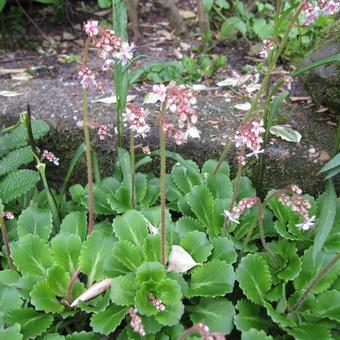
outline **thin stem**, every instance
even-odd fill
[[[30,106],[27,102],[27,112],[24,116],[24,121],[28,137],[28,141],[30,145],[32,151],[37,157],[39,154],[39,153],[36,147],[36,146],[33,134],[31,120],[31,111]]]
[[[9,243],[6,226],[5,221],[1,213],[0,214],[0,220],[2,236],[5,247],[6,253],[8,259],[8,263],[11,268],[13,268],[13,261],[11,256],[11,252],[10,248]]]
[[[90,140],[88,110],[87,92],[86,88],[83,88],[82,93],[82,100],[84,123],[84,133],[86,153],[87,172],[88,186],[88,199],[89,213],[88,230],[88,234],[92,233],[94,225],[94,207],[93,184],[93,176],[91,154],[91,147]],[[90,45],[90,39],[89,36],[86,40],[85,45],[83,59],[83,63],[87,65],[89,47]]]
[[[69,303],[73,302],[72,301],[72,291],[78,277],[80,273],[80,268],[77,268],[77,269],[74,273],[68,286],[67,291],[67,296],[66,298]]]
[[[249,120],[253,113],[257,108],[258,102],[267,86],[268,81],[269,82],[271,74],[283,50],[286,45],[290,32],[296,20],[303,9],[303,2],[297,9],[295,14],[291,20],[286,30],[276,53],[268,67],[267,71],[265,75],[260,88],[252,102],[251,107],[243,119],[240,125],[242,125]],[[218,162],[214,170],[214,174],[216,174],[222,163],[226,158],[231,148],[232,144],[232,140],[229,140],[226,144]]]
[[[162,264],[166,266],[166,226],[165,222],[166,204],[166,153],[165,134],[163,128],[165,122],[166,100],[162,104],[160,110],[160,154],[161,162],[160,181],[160,185],[161,207],[161,254]]]
[[[131,196],[131,205],[132,209],[135,209],[136,207],[136,183],[135,162],[135,146],[134,133],[131,129],[130,134],[130,149],[131,169],[131,191],[132,189]]]
[[[263,222],[264,218],[264,205],[260,205],[259,210],[259,227],[261,242],[264,248],[267,253],[271,258],[276,267],[280,266],[275,256],[270,249],[267,244],[265,237]]]
[[[338,253],[318,274],[309,282],[306,288],[303,293],[291,309],[290,312],[297,312],[302,305],[309,294],[321,280],[332,268],[337,262],[340,258],[340,253]]]
[[[54,236],[58,231],[61,223],[59,215],[55,200],[49,187],[46,177],[45,168],[46,170],[46,165],[43,163],[38,162],[37,167],[38,170],[43,183],[47,198],[49,206],[51,210],[53,216],[53,220],[54,228],[53,232]]]
[[[241,178],[242,170],[243,167],[241,163],[240,165],[239,163],[237,173],[235,180],[233,191],[233,194],[231,203],[229,209],[231,213],[233,209],[236,201],[239,190]],[[227,229],[231,221],[230,220],[226,218],[225,220],[224,227]],[[244,154],[244,149],[243,147],[242,154],[243,156]]]
[[[334,157],[336,155],[340,148],[340,118],[338,118],[338,125],[337,129],[336,138],[335,144],[332,151],[332,157]]]

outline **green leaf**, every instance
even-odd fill
[[[340,165],[340,153],[339,153],[336,155],[323,166],[319,172],[319,173],[323,173],[339,167]]]
[[[176,223],[176,225],[175,229],[178,234],[182,239],[186,233],[197,230],[198,231],[204,232],[205,230],[204,226],[196,219],[192,217],[188,216],[182,216]]]
[[[112,304],[106,310],[93,315],[90,324],[94,331],[102,334],[107,335],[114,332],[124,318],[128,311],[128,307],[123,306],[119,306]]]
[[[314,264],[312,255],[313,247],[306,250],[302,258],[302,267],[301,271],[299,275],[294,281],[294,288],[300,291],[303,291],[311,280],[334,258],[334,254],[323,252],[325,251],[321,250]],[[332,267],[332,269],[328,271],[316,285],[312,291],[316,294],[318,294],[328,289],[332,284],[338,275],[340,268],[340,262],[338,261],[336,265]]]
[[[261,255],[257,254],[254,255],[250,254],[248,256],[243,258],[236,271],[236,275],[239,282],[240,287],[245,295],[253,302],[259,304],[263,304],[266,292],[268,292],[272,285],[272,279],[269,268],[266,262]]]
[[[190,319],[194,324],[202,322],[209,327],[209,331],[214,332],[219,332],[225,334],[230,334],[233,328],[233,319],[235,312],[234,307],[231,302],[223,298],[202,298],[198,305],[188,307],[188,311],[190,312]]]
[[[38,235],[43,240],[47,241],[52,231],[52,215],[50,211],[43,210],[35,207],[29,207],[22,211],[19,217],[18,224],[18,234],[20,238],[21,238],[28,234]]]
[[[313,261],[315,262],[317,257],[319,253],[326,241],[329,235],[334,224],[336,212],[336,195],[332,181],[333,180],[328,180],[326,185],[326,189],[324,193],[319,200],[319,205],[320,215],[317,221],[317,229],[313,245]]]
[[[56,297],[51,290],[51,289],[46,279],[37,283],[33,288],[31,292],[31,301],[37,310],[42,310],[48,313],[52,313],[63,312],[64,306],[58,301]]]
[[[243,175],[240,180],[240,184],[237,196],[237,201],[239,201],[244,198],[257,196],[256,195],[256,191],[252,185],[252,184],[251,180],[247,177],[243,177]],[[233,181],[233,185],[235,185],[234,179]]]
[[[129,274],[112,279],[111,293],[110,297],[112,302],[117,305],[124,306],[132,306],[134,303],[134,298],[136,293],[136,289],[135,276],[133,273],[129,273]]]
[[[15,270],[4,270],[0,271],[0,285],[5,286],[16,288],[18,282],[21,277]]]
[[[128,188],[124,182],[117,190],[113,196],[109,196],[108,201],[108,202],[111,207],[111,209],[118,213],[123,213],[131,209],[131,197]]]
[[[15,324],[5,329],[0,329],[0,337],[3,339],[17,340],[21,340],[23,339],[23,335],[20,332],[20,326],[19,324]]]
[[[206,234],[198,231],[195,231],[186,233],[184,237],[180,243],[180,246],[186,250],[193,258],[197,262],[201,263],[205,262],[210,255],[212,250],[213,246],[209,241],[206,236]]]
[[[236,309],[238,310],[238,314],[234,317],[234,321],[236,328],[240,331],[244,332],[249,330],[253,328],[260,330],[265,330],[269,327],[269,323],[260,313],[260,307],[254,304],[248,300],[242,299],[237,302]]]
[[[193,187],[197,185],[201,184],[201,178],[199,173],[195,171],[191,170],[184,166],[180,164],[175,164],[172,169],[171,172],[171,176],[173,181],[176,185],[183,193],[187,193],[190,192]]]
[[[55,264],[63,268],[72,275],[78,267],[79,258],[80,254],[81,246],[81,241],[79,235],[73,234],[63,233],[58,235],[52,239],[51,244],[52,257]]]
[[[29,163],[33,160],[33,155],[31,149],[31,147],[27,146],[13,151],[0,160],[0,176],[2,176],[20,167],[21,165]]]
[[[157,200],[160,194],[159,187],[159,179],[155,178],[148,181],[147,186],[147,190],[145,195],[142,201],[139,202],[139,205],[143,208],[147,208],[153,205]]]
[[[60,297],[66,296],[67,290],[69,284],[71,279],[70,274],[66,272],[63,268],[55,266],[48,270],[47,278],[47,282],[52,293]]]
[[[92,233],[82,245],[79,260],[79,265],[82,272],[88,275],[88,285],[90,285],[95,281],[100,280],[104,278],[103,271],[104,271],[103,266],[105,259],[111,256],[112,252],[113,237],[106,236],[102,232],[96,231]]]
[[[282,239],[276,242],[275,241],[271,242],[268,246],[278,259],[280,263],[280,269],[276,268],[277,275],[279,279],[287,281],[293,280],[299,273],[301,269],[301,262],[299,257],[297,254],[297,248],[293,244],[286,240]]]
[[[0,286],[0,312],[4,314],[5,317],[10,311],[18,309],[22,306],[22,301],[19,294],[15,288]]]
[[[147,179],[146,175],[141,173],[137,173],[136,176],[136,184],[135,182],[136,190],[136,201],[137,203],[141,202],[144,198],[146,194],[147,190]]]
[[[213,174],[214,171],[218,163],[218,161],[211,159],[209,160],[208,160],[203,164],[201,172],[203,174]],[[229,177],[230,173],[230,169],[228,163],[224,161],[223,161],[217,172],[217,174],[223,174]]]
[[[220,174],[212,175],[208,175],[207,182],[207,187],[212,194],[213,194],[214,198],[229,198],[231,199],[233,195],[233,189],[232,184],[228,176],[224,174],[218,173]]]
[[[73,211],[65,216],[61,224],[60,229],[60,233],[73,234],[78,235],[82,241],[84,241],[86,237],[87,227],[87,217],[86,212],[77,211]]]
[[[95,185],[93,193],[94,197],[94,210],[95,214],[108,216],[113,214],[111,205],[108,201],[108,199],[112,197],[111,194],[112,193],[108,194],[97,185]],[[88,207],[88,199],[85,204],[86,207]]]
[[[91,332],[87,332],[84,331],[80,332],[75,332],[71,334],[66,336],[66,340],[98,340],[98,336],[95,333]]]
[[[131,210],[122,216],[117,216],[113,221],[113,228],[114,232],[118,239],[128,241],[135,245],[139,248],[143,247],[145,243],[145,239],[148,235],[148,231],[145,220],[142,214],[137,211]]]
[[[50,250],[45,242],[36,235],[29,234],[21,238],[12,252],[12,256],[15,264],[21,273],[25,274],[34,275],[45,276],[47,273],[47,269],[52,266],[52,262]]]
[[[30,190],[34,188],[34,187],[40,179],[38,172],[32,170],[22,169],[10,173],[6,176],[0,181],[0,198],[3,203],[7,203],[22,196],[24,194]]]
[[[161,281],[166,278],[166,272],[164,268],[160,263],[156,262],[144,262],[138,269],[136,275],[136,283],[139,285],[143,284],[143,282],[150,280],[152,280],[156,282]]]
[[[268,316],[270,316],[273,322],[277,323],[281,328],[291,327],[295,327],[296,323],[292,320],[288,318],[286,314],[282,314],[278,312],[274,309],[270,303],[265,301],[264,303]]]
[[[335,321],[340,322],[340,291],[334,290],[330,291],[327,291],[323,293],[316,297],[315,305],[311,310],[312,315],[323,318],[328,318]]]
[[[330,330],[325,326],[321,324],[315,323],[307,323],[303,324],[299,324],[298,328],[292,329],[287,329],[287,331],[290,335],[294,337],[295,340],[305,340],[316,339],[329,340],[334,339],[331,334]]]
[[[236,261],[237,257],[237,254],[232,241],[225,237],[216,237],[218,238],[213,238],[211,241],[213,245],[212,255],[210,256],[209,260],[221,260],[227,262],[228,264],[232,264]]]
[[[267,336],[265,332],[261,330],[253,329],[251,329],[247,331],[243,333],[242,332],[241,340],[271,340],[274,338],[271,336]]]
[[[135,247],[132,243],[122,240],[124,241],[116,241],[113,246],[113,254],[114,258],[118,260],[124,267],[131,271],[136,271],[138,267],[142,264],[142,257],[140,252],[136,246]]]
[[[166,309],[163,311],[158,313],[155,317],[155,318],[160,324],[168,326],[173,326],[178,324],[183,314],[184,310],[184,306],[182,302],[180,301],[176,301],[175,303],[171,303],[166,305]]]
[[[21,124],[10,132],[0,137],[0,158],[9,151],[16,148],[27,145],[27,136],[26,129],[23,124]],[[45,121],[41,120],[35,120],[35,119],[31,121],[32,125],[33,136],[35,140],[36,140],[46,135],[49,130],[49,126]]]
[[[245,35],[247,31],[247,25],[238,17],[230,17],[225,20],[224,21],[221,28],[220,33],[221,36],[230,40],[235,40],[236,36],[237,36],[237,32],[239,32]]]
[[[18,322],[21,326],[21,332],[25,339],[31,338],[35,338],[43,333],[49,328],[53,321],[53,315],[49,314],[41,313],[38,312],[32,308],[25,307],[11,312],[8,316],[9,322],[13,324]]]
[[[204,264],[199,268],[195,269],[192,273],[189,288],[187,295],[189,297],[199,296],[212,297],[217,296],[221,296],[232,291],[235,279],[235,275],[232,266],[223,261],[216,260]]]
[[[151,235],[146,238],[146,242],[144,248],[143,253],[145,261],[150,262],[161,262],[161,238],[160,234],[156,235]]]
[[[211,193],[206,187],[202,185],[203,186],[195,186],[187,196],[187,200],[192,210],[198,218],[200,222],[208,227],[212,225],[213,217],[214,217],[213,213],[214,209],[214,201]]]
[[[66,336],[60,335],[57,333],[50,333],[46,335],[41,339],[46,340],[63,340],[67,339],[64,337]]]
[[[123,178],[124,182],[128,189],[129,195],[131,197],[132,191],[131,182],[132,184],[131,173],[132,175],[131,169],[131,165],[130,156],[129,152],[124,149],[120,147],[118,147],[118,155],[119,163],[123,176]]]

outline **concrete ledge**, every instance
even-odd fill
[[[16,120],[20,112],[25,111],[27,101],[31,106],[33,116],[47,121],[51,128],[51,133],[43,142],[43,147],[52,151],[61,158],[61,164],[59,168],[50,167],[49,176],[57,182],[62,179],[75,150],[83,140],[83,131],[76,123],[82,120],[81,105],[81,89],[77,82],[64,83],[56,80],[41,80],[37,79],[20,83],[10,80],[0,80],[0,91],[7,90],[16,91],[23,94],[16,97],[0,97],[0,125],[4,126]],[[288,124],[294,129],[298,130],[303,136],[300,143],[290,143],[277,138],[272,138],[270,147],[266,150],[267,162],[264,184],[265,188],[280,188],[288,184],[294,183],[298,184],[307,192],[315,194],[323,190],[323,179],[317,174],[321,167],[328,159],[335,139],[336,127],[322,119],[322,115],[312,112],[306,112],[297,106],[284,108],[280,115],[280,124]],[[244,113],[233,108],[236,103],[226,103],[224,98],[210,95],[206,92],[198,95],[198,114],[199,118],[198,127],[202,133],[202,138],[198,140],[192,140],[180,147],[169,141],[167,149],[178,152],[185,158],[190,158],[201,164],[209,158],[218,158],[228,135],[233,136],[241,120]],[[96,94],[89,94],[89,107],[91,120],[108,125],[112,134],[115,121],[115,105],[109,105],[91,102],[99,96]],[[114,160],[114,141],[109,139],[100,142],[94,130],[93,135],[94,143],[104,174],[109,175],[112,171]],[[142,143],[150,146],[151,151],[158,148],[157,107],[151,107],[151,123],[154,132]],[[78,167],[75,180],[85,181],[85,162]],[[340,192],[340,175],[336,180],[336,187]],[[228,158],[233,163],[233,153]],[[142,97],[137,97],[136,101],[141,102]],[[252,174],[252,167],[247,172]]]

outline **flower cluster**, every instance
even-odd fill
[[[146,335],[142,321],[140,317],[138,316],[137,311],[136,309],[132,308],[130,308],[128,312],[131,318],[131,320],[130,324],[134,331],[142,336],[144,336]]]
[[[104,140],[105,138],[108,134],[108,127],[105,125],[104,124],[100,124],[98,128],[98,132],[97,133],[99,137],[100,140]]]
[[[291,208],[291,210],[299,215],[303,222],[296,225],[299,229],[308,230],[314,226],[316,220],[315,216],[309,217],[309,211],[311,207],[311,203],[306,199],[301,196],[302,190],[296,185],[291,185],[289,189],[292,194],[291,196],[287,194],[280,194],[278,198],[281,203]]]
[[[255,205],[260,200],[256,197],[252,197],[254,198],[247,198],[243,199],[239,202],[237,206],[233,207],[232,211],[230,213],[228,210],[224,210],[224,216],[231,222],[238,224],[240,223],[239,220],[240,216],[248,209],[249,209]]]
[[[303,0],[303,10],[305,17],[305,19],[303,23],[305,25],[310,25],[314,23],[318,17],[322,15],[327,16],[335,14],[335,13],[339,12],[340,8],[340,2],[331,0],[319,0],[315,5],[315,6],[312,5],[309,0]]]
[[[262,49],[259,54],[260,58],[265,59],[267,59],[268,55],[269,52],[274,49],[274,45],[272,41],[267,39],[266,38],[263,42],[264,45]]]
[[[46,159],[57,166],[59,166],[59,158],[56,157],[53,153],[48,151],[49,150],[44,150],[42,156],[43,154],[43,159]]]
[[[171,113],[176,114],[178,129],[174,124],[167,122],[163,124],[163,131],[170,137],[175,138],[176,144],[180,145],[187,141],[188,138],[200,138],[200,132],[195,125],[196,125],[198,119],[194,106],[196,103],[196,98],[189,88],[172,86],[165,87],[164,85],[153,85],[153,95],[155,99],[161,101],[162,103],[166,102],[166,107]]]
[[[14,219],[14,214],[11,212],[8,211],[3,213],[3,217],[8,220],[10,220]]]
[[[146,123],[146,118],[148,114],[148,112],[142,108],[137,106],[138,105],[130,104],[131,103],[127,104],[126,109],[123,115],[124,122],[126,122],[131,130],[135,132],[135,137],[137,137],[141,136],[144,138],[146,137],[150,130],[150,126]]]
[[[165,310],[165,306],[160,299],[158,299],[151,293],[148,294],[148,295],[151,302],[156,309],[160,311],[164,311]]]
[[[263,140],[261,134],[266,131],[263,127],[263,121],[258,122],[255,120],[253,120],[248,123],[242,127],[237,130],[235,136],[235,146],[240,149],[247,147],[252,151],[245,156],[247,157],[255,156],[257,159],[259,154],[265,152],[261,147]],[[245,164],[245,159],[242,155],[238,157],[238,162],[243,165]]]
[[[209,331],[209,327],[202,323],[198,323],[198,324],[193,326],[192,329],[200,334],[202,340],[224,340],[225,338],[223,334],[221,333],[215,332],[211,332]]]
[[[113,30],[106,29],[98,24],[98,21],[90,20],[83,24],[83,30],[88,36],[92,38],[92,41],[97,51],[99,57],[104,60],[102,68],[104,70],[110,70],[115,62],[119,62],[123,65],[127,64],[133,57],[133,52],[135,48],[134,44],[129,45],[129,43],[123,40],[118,36],[117,36]],[[88,88],[91,86],[95,86],[100,93],[103,89],[103,84],[95,80],[95,76],[86,64],[82,64],[79,74],[81,81],[82,88]]]

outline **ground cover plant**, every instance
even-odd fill
[[[290,32],[301,12],[311,20],[321,13],[333,14],[340,8],[333,1],[323,1],[318,8],[306,1],[286,9],[280,1],[276,2],[273,35],[266,40],[260,55],[268,66],[263,81],[241,125],[227,142],[219,160],[207,159],[202,166],[166,149],[166,139],[172,139],[181,146],[191,138],[200,138],[195,94],[190,87],[171,83],[154,85],[152,92],[146,95],[145,101],[159,106],[159,150],[149,150],[143,139],[151,130],[147,109],[134,103],[127,103],[129,88],[133,82],[134,44],[127,41],[127,14],[123,1],[115,0],[112,5],[114,30],[108,29],[91,19],[84,23],[85,43],[79,71],[80,85],[82,89],[84,144],[80,145],[70,165],[63,187],[59,190],[51,190],[45,170],[59,164],[60,159],[49,150],[39,149],[36,142],[48,132],[48,126],[43,121],[32,119],[29,107],[17,124],[2,130],[0,138],[0,220],[3,242],[0,277],[0,333],[2,338],[17,339],[222,339],[226,338],[237,339],[335,339],[339,337],[340,263],[340,207],[331,178],[339,171],[339,131],[334,149],[334,157],[320,171],[326,174],[325,192],[317,198],[306,194],[294,183],[284,188],[274,188],[268,192],[260,192],[270,129],[287,91],[278,94],[278,89],[291,79],[280,80],[271,86],[272,72],[287,43]],[[101,178],[90,136],[90,128],[96,128],[99,140],[109,137],[108,128],[88,111],[88,95],[90,87],[102,92],[104,86],[90,63],[93,50],[102,58],[103,70],[113,75],[116,98],[116,142],[117,162],[109,177]],[[87,185],[69,185],[69,179],[83,153],[86,157]],[[251,159],[257,161],[257,183],[253,184],[243,171]],[[236,174],[232,176],[226,157],[233,146],[236,151]],[[143,171],[143,167],[152,161],[160,163],[158,173]],[[316,63],[327,64],[339,60],[339,54]],[[289,21],[282,37],[278,31],[283,19]],[[128,133],[129,151],[123,147],[123,133]],[[291,73],[291,77],[317,66],[311,65]],[[166,171],[169,161],[173,162],[170,171]],[[30,163],[30,169],[19,168]]]

